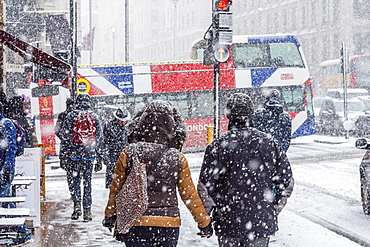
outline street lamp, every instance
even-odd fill
[[[176,56],[177,42],[177,2],[178,4],[179,0],[172,0],[172,1],[174,4],[174,60],[177,60]]]

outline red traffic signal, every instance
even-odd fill
[[[232,4],[232,0],[216,0],[216,5],[215,3],[216,10],[221,11],[229,11],[229,9]]]

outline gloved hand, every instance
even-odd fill
[[[67,165],[68,159],[60,159],[60,166],[63,170],[67,170]]]
[[[7,168],[4,167],[3,170],[2,178],[2,182],[3,184],[7,184],[11,183],[11,170],[13,169]]]
[[[99,161],[95,164],[94,169],[94,171],[97,172],[101,170],[102,170],[102,163],[103,162]]]
[[[203,228],[198,227],[200,231],[200,232],[196,234],[199,235],[203,238],[205,237],[210,238],[213,234],[213,228],[211,222],[210,224]]]
[[[103,159],[104,164],[107,165],[110,163],[110,160],[108,155],[105,155]]]
[[[102,220],[102,225],[105,227],[109,228],[110,232],[113,227],[114,229],[115,222],[117,218],[117,216],[115,215],[111,217],[104,217],[103,222]]]

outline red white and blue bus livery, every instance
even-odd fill
[[[154,99],[161,99],[168,100],[179,107],[187,127],[188,137],[183,149],[196,150],[204,148],[207,143],[207,126],[213,126],[214,120],[214,98],[213,94],[214,82],[214,66],[203,65],[203,61],[186,61],[182,62],[169,62],[134,64],[91,65],[78,67],[77,93],[88,93],[93,96],[96,109],[102,114],[107,106],[126,107],[133,114],[147,102]],[[295,35],[276,35],[252,36],[242,35],[233,37],[233,43],[230,47],[230,57],[228,62],[220,64],[220,109],[221,115],[220,124],[221,134],[227,130],[227,120],[224,113],[226,101],[230,94],[237,92],[243,92],[248,94],[254,102],[256,109],[263,106],[264,100],[264,95],[269,89],[274,88],[279,90],[283,97],[284,108],[290,115],[292,122],[292,138],[314,134],[315,132],[312,98],[312,87],[308,69],[300,44]]]

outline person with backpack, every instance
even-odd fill
[[[130,138],[129,145],[121,154],[117,162],[105,212],[105,217],[102,223],[105,228],[115,228],[115,239],[125,243],[126,247],[147,246],[154,246],[173,247],[177,246],[179,235],[179,228],[181,224],[180,213],[178,205],[177,189],[182,200],[191,213],[198,225],[201,237],[210,237],[213,232],[210,218],[205,210],[191,177],[189,166],[185,157],[178,149],[185,140],[186,132],[177,128],[185,125],[176,121],[174,106],[169,102],[161,100],[154,100],[146,105],[129,123],[129,132]]]
[[[11,120],[3,116],[4,108],[2,103],[0,103],[0,140],[2,144],[7,142],[7,145],[1,145],[0,148],[0,197],[11,197],[11,185],[15,175],[15,159],[17,155],[17,130],[12,120]],[[24,244],[33,242],[33,239],[31,237],[26,225],[24,224],[18,227],[17,236],[14,241],[10,246],[17,246],[20,244]],[[3,203],[2,206],[4,208],[15,208],[15,203]]]
[[[100,120],[97,114],[91,110],[91,99],[89,95],[85,94],[78,94],[76,100],[76,109],[68,114],[62,126],[61,137],[62,141],[61,145],[65,147],[60,154],[60,159],[66,160],[66,169],[68,186],[74,205],[73,212],[71,216],[71,220],[77,220],[82,214],[83,207],[83,221],[92,221],[91,206],[92,202],[91,187],[92,172],[94,167],[95,172],[102,170],[102,163],[104,151],[104,138]],[[83,180],[83,199],[81,202],[81,180]]]
[[[106,153],[104,158],[104,162],[106,166],[106,174],[105,185],[107,189],[110,187],[114,170],[118,159],[121,152],[127,145],[127,132],[125,128],[126,123],[130,118],[130,113],[125,109],[118,108],[113,114],[115,119],[110,120],[105,124],[103,129]]]

